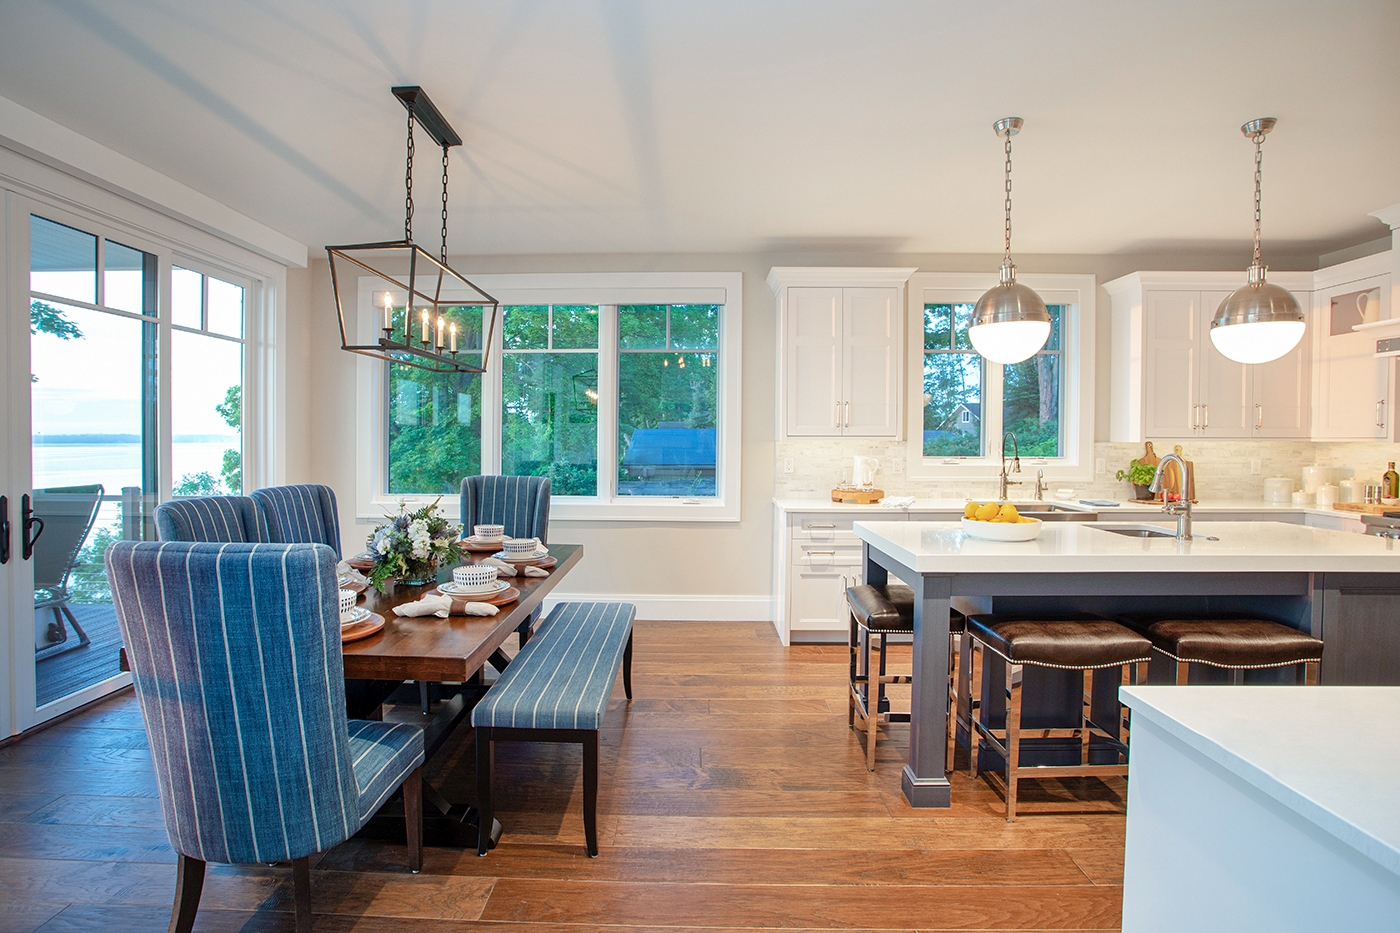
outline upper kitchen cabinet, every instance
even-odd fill
[[[1315,362],[1312,438],[1319,440],[1354,441],[1390,440],[1398,436],[1394,426],[1393,364],[1390,358],[1375,357],[1377,335],[1372,325],[1391,319],[1391,253],[1386,252],[1319,270],[1315,275],[1311,341]]]
[[[902,368],[904,341],[904,290],[913,268],[856,268],[774,267],[766,280],[778,296],[779,344],[779,438],[832,436],[897,438],[900,434],[902,406]]]
[[[1310,353],[1307,339],[1283,358],[1266,364],[1248,365],[1229,360],[1216,350],[1209,336],[1210,322],[1220,303],[1242,282],[1239,273],[1196,273],[1138,272],[1105,284],[1112,302],[1112,354],[1111,439],[1116,442],[1136,442],[1148,439],[1308,438],[1309,434]],[[1274,273],[1269,279],[1295,293],[1304,307],[1309,307],[1312,282],[1310,273]]]

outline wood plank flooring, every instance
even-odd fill
[[[1022,783],[1022,816],[1007,825],[1001,798],[988,784],[955,774],[951,810],[913,810],[900,794],[899,776],[907,751],[908,725],[890,726],[878,747],[876,772],[864,770],[863,739],[846,726],[845,646],[781,646],[768,623],[639,623],[635,633],[634,702],[628,707],[618,685],[603,729],[599,810],[600,858],[583,854],[581,759],[577,747],[507,743],[498,747],[496,776],[503,843],[485,859],[472,852],[429,847],[421,875],[407,873],[402,846],[357,838],[324,854],[313,869],[317,931],[615,933],[703,928],[711,933],[761,928],[867,930],[1102,930],[1120,927],[1125,782],[1087,779]],[[136,701],[129,693],[0,751],[0,933],[75,931],[163,931],[168,921],[175,874]],[[277,866],[211,866],[196,929],[268,933],[292,930],[290,870]],[[430,778],[457,800],[474,796],[473,751],[469,734],[454,738],[432,765]],[[907,647],[892,660],[892,669],[908,668]],[[907,709],[907,687],[894,701]]]

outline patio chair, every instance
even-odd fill
[[[47,627],[48,645],[36,648],[36,658],[48,657],[87,645],[91,641],[69,606],[68,582],[82,546],[95,522],[103,493],[102,484],[36,489],[33,495],[35,513],[43,522],[41,531],[33,546],[35,611],[47,608],[52,611],[55,620]],[[77,642],[70,641],[64,620],[79,638]]]
[[[262,510],[252,498],[244,496],[209,496],[177,499],[160,504],[155,510],[154,518],[159,541],[253,543],[270,541]]]
[[[424,760],[423,732],[416,724],[347,720],[334,553],[320,544],[169,543],[121,541],[109,548],[104,559],[121,632],[128,647],[135,689],[144,718],[168,837],[179,858],[170,930],[185,933],[193,928],[207,862],[242,864],[292,862],[297,931],[311,930],[310,857],[353,836],[399,787],[403,789],[409,869],[418,872],[422,855],[421,766]]]
[[[250,495],[260,508],[267,531],[267,540],[276,543],[320,543],[331,547],[339,558],[341,552],[340,535],[335,493],[329,486],[316,484],[301,484],[269,487],[254,490]]]

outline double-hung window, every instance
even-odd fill
[[[739,499],[741,275],[684,273],[479,276],[473,281],[502,301],[500,325],[491,335],[486,374],[466,376],[430,374],[368,359],[360,363],[361,390],[384,415],[385,430],[362,440],[356,512],[362,520],[377,519],[398,500],[457,495],[462,477],[479,473],[546,476],[551,481],[553,519],[668,520],[738,520]],[[361,328],[373,315],[365,282],[361,289]]]
[[[918,274],[910,280],[911,392],[917,403],[911,407],[908,465],[912,479],[983,479],[997,472],[1004,441],[1008,453],[1018,448],[1022,460],[1055,479],[1088,480],[1092,475],[1094,319],[1094,277],[1069,275],[1021,276],[1045,298],[1053,327],[1043,349],[1026,361],[1005,366],[982,358],[973,347],[968,334],[978,296],[996,282],[995,277],[957,274]]]

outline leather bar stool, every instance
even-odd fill
[[[992,728],[983,715],[973,715],[971,738],[971,775],[977,776],[979,751],[984,741],[1002,757],[1006,764],[1005,793],[1007,822],[1015,821],[1018,781],[1027,778],[1127,775],[1128,733],[1122,706],[1118,706],[1112,727],[1096,723],[1092,717],[1093,674],[1097,670],[1119,667],[1123,684],[1145,683],[1152,646],[1147,638],[1113,621],[1088,619],[1052,620],[991,615],[968,616],[966,634],[971,640],[971,697],[981,697],[985,658],[979,658],[979,652],[989,651],[1004,662],[1007,699],[1005,728]],[[1022,668],[1027,666],[1081,671],[1083,675],[1082,702],[1078,727],[1022,730]],[[1021,738],[1077,738],[1080,743],[1080,763],[1072,765],[1021,766]],[[1121,760],[1108,764],[1090,764],[1090,735],[1100,736]]]
[[[1150,640],[1155,649],[1176,663],[1176,684],[1186,684],[1191,663],[1230,670],[1232,684],[1241,684],[1246,670],[1303,665],[1304,682],[1309,685],[1317,685],[1320,660],[1324,646],[1321,640],[1291,627],[1272,621],[1245,618],[1205,620],[1195,619],[1159,619],[1125,615],[1121,621]]]
[[[914,592],[909,586],[891,585],[860,585],[848,588],[846,593],[850,622],[849,638],[850,666],[848,725],[863,726],[867,734],[867,770],[874,770],[878,727],[880,723],[910,722],[910,714],[891,712],[884,688],[888,684],[912,684],[912,674],[888,674],[886,662],[887,635],[913,633]],[[952,767],[956,721],[956,638],[964,630],[965,616],[956,610],[950,610],[949,631],[949,716],[947,766]]]

